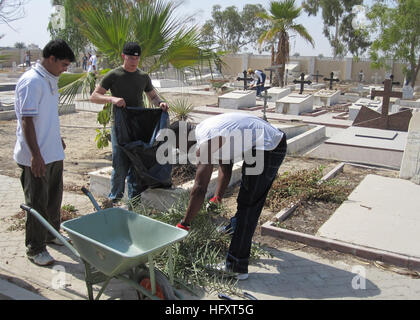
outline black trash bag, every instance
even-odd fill
[[[161,109],[151,109],[135,107],[127,107],[125,108],[116,108],[115,113],[115,126],[118,144],[130,160],[132,165],[135,170],[135,173],[139,187],[137,192],[140,193],[149,188],[170,188],[172,185],[172,164],[167,164],[163,165],[159,164],[156,158],[156,153],[159,147],[163,142],[157,142],[156,137],[159,131],[168,127],[169,114]]]

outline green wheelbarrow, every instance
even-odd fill
[[[92,195],[85,187],[81,190],[89,197],[97,211],[93,213],[62,223],[61,227],[66,230],[72,242],[73,246],[66,241],[40,214],[33,209],[23,204],[20,207],[37,218],[40,222],[85,264],[85,279],[89,299],[94,300],[93,285],[104,283],[95,299],[99,299],[108,285],[111,279],[115,278],[124,282],[136,289],[139,299],[151,299],[155,300],[164,299],[173,300],[177,298],[183,299],[181,293],[174,288],[172,245],[184,239],[188,235],[186,231],[150,218],[119,208],[101,209]],[[153,256],[162,252],[167,249],[169,253],[169,279],[155,267]]]

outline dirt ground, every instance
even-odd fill
[[[97,149],[95,141],[96,134],[95,130],[99,127],[96,122],[97,113],[88,112],[77,112],[77,113],[61,116],[61,132],[67,146],[65,151],[66,157],[64,168],[64,178],[65,190],[79,193],[82,186],[89,187],[89,172],[95,171],[101,168],[111,166],[112,155],[110,146],[101,150]],[[16,121],[0,121],[0,134],[1,138],[0,151],[0,174],[12,177],[19,177],[20,171],[13,159],[13,151],[16,140]],[[354,257],[336,252],[325,251],[300,244],[260,235],[261,224],[271,220],[276,213],[264,208],[255,236],[254,241],[277,249],[288,248],[316,253],[328,259],[355,259]],[[303,214],[297,214],[291,217],[288,223],[292,224],[291,228],[301,225],[303,220],[308,221],[305,225],[309,234],[319,227],[318,225],[333,213],[336,208],[310,203],[304,210]],[[331,171],[340,162],[327,160],[311,159],[303,157],[287,156],[279,170],[279,174],[288,171],[317,168],[321,165],[325,167],[324,173]],[[227,212],[215,218],[216,222],[220,223],[227,222],[230,217],[234,215],[236,208],[236,199],[239,189],[239,184],[228,190],[224,202]],[[380,170],[354,169],[350,167],[345,170],[342,178],[347,179],[356,185],[362,180],[365,175],[370,173],[391,175],[396,173],[388,172],[384,173]],[[217,96],[211,96],[189,95],[190,102],[195,106],[209,105],[217,102]],[[164,93],[165,98],[169,100],[179,98],[182,94],[172,94]],[[315,222],[311,222],[309,216],[318,216]]]

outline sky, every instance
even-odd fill
[[[0,34],[6,34],[0,41],[0,47],[14,47],[15,42],[23,42],[27,45],[32,44],[36,44],[42,48],[49,42],[50,36],[47,28],[50,16],[53,10],[50,0],[30,0],[25,7],[25,18],[12,22],[11,25],[15,30],[13,30],[4,24],[0,24]],[[300,37],[295,37],[290,40],[291,47],[290,49],[291,55],[298,53],[302,56],[317,56],[321,54],[327,57],[332,55],[332,49],[322,32],[323,26],[322,20],[319,13],[317,17],[309,17],[303,12],[297,22],[302,24],[307,29],[314,40],[315,44],[315,48]],[[193,15],[199,24],[211,18],[211,13],[213,5],[219,4],[223,8],[234,5],[240,12],[245,4],[255,4],[260,3],[268,10],[270,0],[251,1],[243,0],[208,0],[204,1],[200,0],[185,0],[183,5],[177,9],[177,15]],[[296,4],[300,5],[303,0],[296,0]]]

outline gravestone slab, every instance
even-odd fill
[[[291,115],[298,115],[305,112],[309,112],[313,111],[314,98],[313,95],[307,94],[291,94],[281,99],[276,102],[276,112]]]
[[[339,103],[340,95],[341,95],[341,91],[337,90],[321,90],[314,94],[314,105],[321,106],[331,106],[335,104]]]
[[[415,99],[414,98],[414,89],[409,85],[407,85],[403,87],[402,91],[403,95],[402,99],[407,100]]]
[[[242,91],[238,90],[226,94],[218,98],[218,104],[219,108],[233,109],[246,108],[251,108],[256,106],[256,91],[252,90]]]
[[[267,90],[267,94],[272,97],[267,101],[274,102],[292,93],[290,88],[284,88],[274,87]]]
[[[403,159],[400,172],[400,178],[405,179],[412,179],[410,180],[417,184],[420,184],[420,112],[415,112],[410,122],[408,135],[407,142],[404,152]]]
[[[349,107],[349,120],[350,120],[354,121],[356,118],[362,106],[368,107],[369,108],[375,111],[380,112],[380,111],[382,107],[382,100],[378,99],[373,100],[365,98],[360,98],[362,99],[359,99]]]

